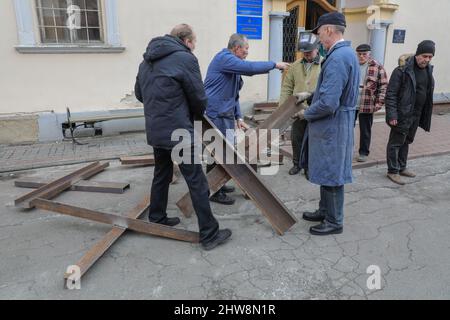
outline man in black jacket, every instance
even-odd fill
[[[419,43],[415,56],[409,58],[404,66],[400,66],[395,69],[390,79],[385,99],[386,113],[386,120],[391,129],[387,150],[388,178],[394,182],[401,185],[405,184],[401,177],[402,176],[413,178],[415,174],[407,169],[407,161],[409,145],[413,143],[418,126],[429,132],[431,127],[431,122],[433,103],[434,84],[433,71],[433,67],[430,63],[435,53],[435,43],[429,39]]]
[[[227,240],[232,235],[229,229],[219,230],[219,226],[211,211],[209,200],[209,187],[201,165],[194,158],[195,154],[193,137],[194,131],[193,120],[203,116],[207,103],[198,61],[192,52],[195,48],[196,40],[195,34],[189,25],[182,24],[175,27],[169,35],[155,38],[151,40],[144,55],[144,60],[140,65],[135,87],[135,93],[138,100],[144,103],[144,109],[148,144],[154,147],[155,165],[154,176],[151,191],[151,201],[149,213],[150,222],[173,226],[180,222],[180,218],[168,218],[166,213],[169,187],[173,173],[172,149],[180,142],[172,140],[172,134],[176,129],[188,130],[191,139],[189,145],[190,159],[186,162],[179,163],[179,167],[188,185],[194,208],[198,218],[200,241],[205,250],[210,250]]]

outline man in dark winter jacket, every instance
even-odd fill
[[[151,201],[149,213],[150,222],[173,226],[180,222],[180,218],[168,218],[166,213],[168,198],[169,185],[172,179],[173,172],[172,149],[177,145],[179,141],[172,141],[172,133],[178,129],[187,130],[191,136],[190,150],[191,157],[190,161],[179,163],[179,167],[188,185],[194,208],[198,218],[200,240],[204,249],[209,250],[226,241],[232,235],[229,229],[219,230],[219,226],[211,211],[209,200],[209,187],[201,165],[194,161],[195,152],[192,138],[194,131],[193,120],[203,115],[207,105],[207,100],[197,59],[192,52],[195,48],[196,40],[195,34],[189,25],[182,24],[175,27],[169,35],[152,39],[148,46],[136,80],[135,93],[138,100],[144,103],[144,109],[148,144],[154,147],[155,165],[154,176],[151,191]]]
[[[386,120],[391,129],[387,150],[388,178],[394,182],[401,185],[405,184],[401,177],[402,176],[413,178],[415,174],[407,169],[407,161],[409,145],[413,143],[418,126],[429,132],[431,127],[434,88],[433,67],[430,63],[435,54],[435,43],[429,39],[419,43],[415,56],[409,58],[404,66],[400,66],[395,69],[390,79],[386,95],[385,103],[386,107]]]

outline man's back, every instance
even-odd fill
[[[178,142],[171,140],[172,132],[177,129],[187,129],[192,135],[194,115],[201,116],[206,108],[206,98],[197,59],[183,43],[173,36],[166,36],[153,39],[150,43],[144,56],[144,60],[140,66],[135,88],[136,96],[144,105],[146,123],[147,139],[151,146],[170,149]]]

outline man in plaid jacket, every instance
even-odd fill
[[[373,114],[379,110],[384,106],[388,82],[387,74],[383,66],[371,57],[371,47],[367,44],[361,44],[356,50],[360,66],[360,92],[357,104],[360,130],[360,144],[358,162],[366,162],[370,152],[370,148],[373,120]]]

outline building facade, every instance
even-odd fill
[[[70,108],[72,114],[86,115],[107,113],[113,111],[141,108],[132,95],[136,72],[150,38],[168,33],[173,26],[183,22],[192,25],[197,33],[198,41],[195,53],[199,60],[203,76],[209,63],[215,54],[227,45],[228,37],[237,30],[238,5],[262,4],[260,38],[250,40],[249,60],[282,60],[293,61],[299,57],[295,49],[299,30],[312,28],[321,14],[340,9],[346,14],[349,26],[346,38],[353,41],[354,46],[362,42],[371,42],[379,56],[383,58],[389,73],[396,65],[398,56],[414,51],[418,41],[431,38],[437,42],[436,71],[436,92],[449,92],[444,55],[449,45],[445,33],[445,14],[450,8],[450,2],[446,0],[434,0],[432,5],[422,0],[395,0],[389,1],[367,0],[254,0],[250,1],[232,0],[174,0],[170,1],[146,0],[0,0],[0,28],[3,40],[0,49],[1,68],[0,77],[0,143],[36,142],[62,139],[62,124],[66,119],[66,108]],[[278,99],[281,73],[275,72],[270,75],[246,77],[241,96],[241,103],[244,113],[249,111],[254,103]],[[144,129],[143,119],[99,123],[105,134]],[[392,43],[394,30],[405,30],[404,43]],[[374,10],[380,14],[378,20],[368,23]],[[372,29],[371,25],[377,23],[379,28]]]

